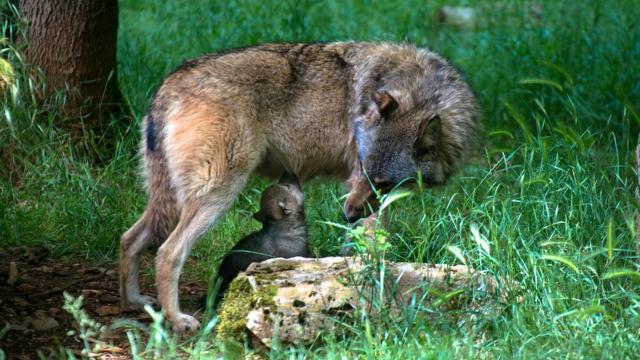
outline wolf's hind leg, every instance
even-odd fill
[[[164,244],[159,248],[156,260],[156,279],[159,300],[166,318],[172,322],[174,331],[181,332],[198,329],[199,323],[195,318],[180,311],[179,300],[179,278],[182,272],[184,263],[191,249],[195,244],[214,224],[218,222],[231,206],[237,195],[243,188],[246,182],[246,176],[240,178],[236,178],[231,186],[225,187],[219,187],[210,191],[208,195],[197,200],[188,201],[183,205],[179,222],[177,226]]]
[[[155,299],[150,296],[140,294],[139,277],[140,255],[150,244],[151,238],[145,223],[147,212],[145,212],[135,224],[126,232],[122,236],[120,244],[119,283],[120,305],[121,311],[135,310],[143,308],[145,304],[151,304],[155,303]]]

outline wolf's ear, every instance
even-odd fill
[[[415,148],[416,156],[421,158],[424,157],[433,158],[437,153],[441,143],[442,132],[441,128],[442,126],[440,117],[436,115],[425,123],[420,130],[421,131],[416,143]]]
[[[283,201],[278,201],[277,204],[280,209],[284,215],[288,215],[291,214],[291,209],[289,209]]]
[[[359,115],[353,120],[354,126],[353,130],[357,149],[358,159],[362,162],[367,156],[372,146],[376,127],[382,119],[392,113],[398,106],[397,101],[385,90],[380,89],[376,91],[366,100],[360,106]]]
[[[398,105],[397,101],[385,90],[377,90],[371,97],[370,103],[365,107],[364,114],[362,115],[366,126],[370,128],[371,127],[378,124],[382,118],[389,116],[393,111],[397,109]]]
[[[373,99],[377,106],[381,117],[386,117],[390,114],[397,109],[398,105],[397,101],[385,90],[379,90],[373,94]]]
[[[430,146],[438,145],[440,141],[441,135],[441,128],[442,126],[440,116],[436,115],[430,119],[425,125],[421,135],[423,145]]]

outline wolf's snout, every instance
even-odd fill
[[[349,223],[353,223],[363,217],[363,208],[358,208],[351,205],[347,203],[345,203],[343,210],[342,217],[343,215],[343,219]]]
[[[353,188],[346,200],[343,207],[343,217],[347,222],[353,223],[362,218],[368,216],[371,212],[376,211],[379,205],[376,195],[368,185],[367,187]]]

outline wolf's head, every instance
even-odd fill
[[[429,51],[408,46],[382,44],[363,51],[361,61],[356,61],[355,72],[354,105],[351,110],[353,131],[357,149],[358,164],[350,182],[351,192],[344,206],[345,218],[356,219],[366,214],[365,203],[375,198],[373,188],[386,192],[399,184],[414,183],[419,173],[427,186],[442,184],[457,170],[475,143],[479,130],[478,109],[474,95],[459,73],[441,57]]]

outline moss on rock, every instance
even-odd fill
[[[254,290],[247,276],[241,275],[232,281],[229,288],[225,293],[218,312],[218,324],[216,330],[216,337],[221,340],[228,339],[234,339],[240,341],[246,340],[246,323],[249,312],[257,306],[271,306],[275,305],[273,299],[277,292],[277,287],[273,285],[261,286]]]

